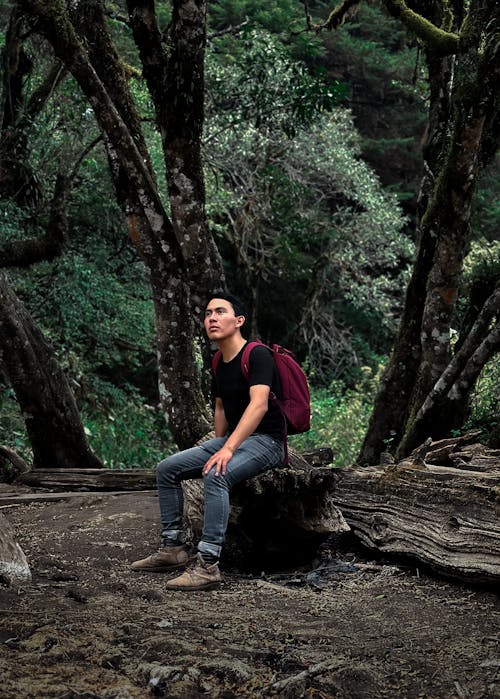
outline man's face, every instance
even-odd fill
[[[205,315],[204,324],[207,335],[210,340],[219,341],[238,333],[244,322],[244,316],[236,316],[233,307],[229,301],[222,299],[214,298],[208,304],[205,310]]]

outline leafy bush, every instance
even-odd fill
[[[307,433],[290,437],[290,444],[294,449],[301,450],[323,447],[332,447],[334,455],[333,462],[334,467],[343,467],[352,464],[358,455],[366,430],[371,411],[377,383],[377,378],[369,367],[362,367],[364,377],[355,388],[346,389],[342,381],[335,381],[329,388],[313,389],[311,397],[311,430]]]
[[[169,435],[163,415],[159,409],[144,403],[139,395],[121,396],[115,391],[114,406],[106,412],[99,410],[91,413],[86,407],[82,412],[82,419],[90,446],[101,459],[106,467],[116,469],[141,468],[152,468],[176,449]]]

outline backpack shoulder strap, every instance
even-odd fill
[[[221,351],[217,350],[213,356],[212,359],[212,371],[214,378],[216,375],[216,371],[221,359]]]
[[[245,380],[249,381],[250,375],[250,355],[253,349],[258,346],[266,346],[261,341],[257,340],[248,342],[244,348],[242,355],[241,362],[241,369]]]

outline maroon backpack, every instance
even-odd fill
[[[310,427],[310,394],[305,374],[295,358],[292,352],[276,344],[270,347],[259,341],[247,342],[242,354],[241,365],[242,372],[246,380],[249,381],[250,369],[249,361],[251,351],[258,346],[264,346],[272,353],[280,380],[282,396],[281,401],[272,391],[269,398],[281,411],[285,418],[286,424],[286,431],[284,436],[308,431]],[[221,358],[221,353],[219,349],[212,358],[212,369],[214,377]]]

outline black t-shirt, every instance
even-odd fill
[[[229,426],[229,431],[233,431],[236,427],[250,401],[249,387],[253,385],[267,385],[276,396],[281,397],[281,389],[277,372],[274,361],[268,348],[257,346],[251,351],[249,361],[249,382],[245,378],[241,369],[241,361],[245,345],[230,362],[225,363],[221,357],[217,369],[213,387],[214,396],[222,400],[226,419]],[[279,408],[269,401],[268,410],[254,432],[268,434],[277,437],[283,437],[283,418]]]

